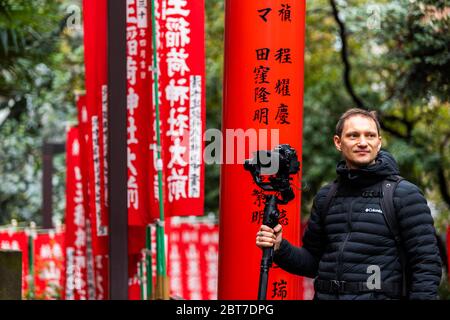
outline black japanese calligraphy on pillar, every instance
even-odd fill
[[[275,91],[278,95],[283,96],[290,96],[290,79],[278,79],[275,85]]]
[[[265,85],[270,84],[269,75],[270,67],[262,65],[256,66],[253,71],[254,75],[254,83],[259,86],[254,87],[254,102],[259,104],[264,103],[269,103],[269,97],[271,93]],[[258,107],[254,112],[252,120],[260,124],[269,125],[269,107]],[[262,60],[267,61],[269,57],[270,49],[266,48],[256,49],[256,56],[257,60]]]
[[[265,22],[267,22],[267,15],[273,10],[270,8],[264,8],[257,10],[258,13],[260,18]]]
[[[273,286],[271,299],[272,298],[280,298],[278,299],[284,300],[287,296],[287,283],[285,280],[281,279],[280,280],[280,281],[273,282]]]
[[[269,102],[269,95],[271,94],[267,89],[266,87],[257,87],[255,88],[254,97],[254,101],[259,103],[268,102]]]
[[[265,195],[263,191],[258,189],[254,189],[251,195],[255,197],[255,201],[253,203],[259,207],[262,207],[260,206],[264,205],[265,197]]]
[[[287,211],[285,209],[281,209],[280,212],[279,220],[279,224],[283,226],[287,226],[289,221],[288,217],[287,216]]]
[[[258,48],[260,49],[256,49],[256,59],[259,61],[263,60],[266,61],[269,59],[270,49],[268,48]]]
[[[279,48],[275,53],[275,60],[281,64],[289,63],[290,65],[292,62],[291,53],[291,49],[289,48]]]
[[[266,66],[261,65],[257,67],[255,67],[254,72],[254,78],[255,84],[269,84],[268,78],[268,74],[270,70],[270,67],[266,67]]]
[[[251,219],[251,223],[254,223],[258,225],[262,224],[264,214],[264,210],[256,210],[252,212]]]
[[[288,4],[281,4],[281,8],[278,11],[278,15],[280,18],[282,22],[291,22],[291,6]]]
[[[270,80],[271,68],[270,63],[286,64],[287,69],[292,62],[292,57],[291,48],[287,47],[275,48],[261,47],[255,49],[256,64],[253,68],[253,79],[254,83],[253,92],[253,98],[255,105],[252,118],[253,122],[265,125],[274,120],[279,125],[290,125],[288,102],[280,103],[278,107],[271,111],[270,101],[272,96],[291,97],[291,91],[290,89],[291,81],[288,77],[281,77],[274,82]],[[258,8],[257,13],[260,20],[265,23],[271,18],[271,14],[275,14],[274,19],[277,15],[282,22],[290,23],[292,18],[291,5],[288,3],[282,3],[276,8]],[[255,199],[253,203],[260,209],[251,212],[251,223],[262,224],[264,212],[261,208],[264,204],[264,191],[253,190],[252,195]],[[279,222],[284,226],[288,224],[287,211],[281,208]],[[280,293],[276,293],[283,295],[283,284],[281,284]]]
[[[269,111],[269,109],[267,108],[260,108],[254,111],[253,121],[258,122],[258,123],[267,125],[268,123],[269,115],[268,117]]]
[[[288,106],[282,103],[278,106],[277,113],[275,119],[277,123],[282,125],[285,124],[290,124],[289,120],[288,122],[289,113]]]

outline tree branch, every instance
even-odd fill
[[[345,88],[355,104],[358,108],[366,109],[364,102],[357,95],[350,80],[351,67],[349,60],[346,26],[339,16],[339,11],[335,0],[329,0],[332,10],[333,16],[339,28],[339,35],[341,39],[342,46],[341,51],[341,57],[344,67],[344,73],[343,75]],[[379,114],[383,119],[392,122],[399,122],[406,127],[406,134],[394,129],[395,127],[387,127],[383,120],[380,124],[382,129],[387,132],[398,138],[406,141],[418,147],[423,147],[423,145],[418,144],[413,140],[412,131],[416,123],[421,117],[417,117],[411,121],[407,120],[406,116],[402,118],[390,115]],[[440,193],[441,193],[443,201],[450,207],[450,194],[447,182],[445,170],[440,162],[437,168],[437,175]],[[390,98],[394,96],[393,94]]]
[[[406,139],[405,135],[404,135],[399,131],[385,125],[384,121],[380,121],[380,125],[382,130],[389,133],[394,136],[401,139]]]
[[[342,45],[341,52],[341,58],[344,65],[344,76],[343,74],[345,88],[351,97],[353,101],[358,108],[367,109],[362,101],[356,94],[351,83],[350,77],[351,71],[351,66],[349,62],[348,56],[347,33],[346,28],[343,22],[339,17],[339,12],[335,0],[330,0],[330,4],[332,8],[333,17],[338,25],[339,29],[339,33],[341,40]]]

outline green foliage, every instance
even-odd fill
[[[0,1],[0,8],[0,146],[0,224],[8,223],[12,217],[18,220],[34,220],[39,223],[41,217],[40,210],[42,201],[41,192],[41,162],[42,154],[41,149],[44,141],[64,142],[66,123],[75,117],[74,90],[82,88],[83,56],[80,34],[70,35],[66,29],[65,9],[70,1],[41,1]],[[55,158],[54,165],[56,174],[53,179],[54,191],[54,209],[56,216],[62,217],[65,205],[65,163],[64,154]]]
[[[423,188],[430,200],[439,204],[445,216],[450,206],[445,200],[444,186],[448,191],[450,178],[449,165],[449,84],[450,34],[448,30],[450,24],[449,5],[444,1],[413,1],[405,0],[372,2],[360,0],[350,1],[336,1],[340,18],[345,26],[351,84],[366,108],[379,111],[384,128],[383,134],[384,146],[397,158],[403,175]],[[342,62],[342,41],[337,24],[333,17],[328,0],[307,2],[307,37],[305,57],[305,82],[303,156],[303,201],[302,212],[307,214],[312,198],[320,186],[334,178],[334,168],[338,156],[332,145],[333,128],[340,113],[349,107],[355,106],[343,81],[344,66]],[[437,168],[443,168],[446,187],[439,181]],[[444,8],[448,11],[440,11],[436,8]]]

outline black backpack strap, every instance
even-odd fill
[[[385,179],[382,183],[381,189],[382,195],[381,205],[384,216],[386,220],[387,225],[393,236],[399,253],[400,262],[402,267],[402,296],[405,297],[407,296],[407,283],[406,276],[407,278],[406,265],[406,256],[405,251],[403,247],[402,242],[398,221],[398,219],[394,205],[394,193],[398,185],[404,178],[398,175],[394,175]]]
[[[323,224],[326,214],[327,214],[330,207],[331,203],[337,192],[337,191],[339,184],[339,180],[337,179],[331,183],[331,186],[326,196],[325,201],[323,208],[318,208],[320,217],[320,219]]]
[[[391,232],[394,236],[396,242],[400,243],[401,241],[400,234],[397,217],[394,205],[394,193],[399,183],[405,179],[400,176],[392,176],[382,181],[382,203],[381,201],[382,210],[386,218],[388,226]]]

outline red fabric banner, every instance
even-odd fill
[[[146,1],[131,0],[127,2],[127,131],[128,181],[127,185],[128,193],[128,217],[129,225],[136,226],[144,226],[150,223],[160,215],[150,218],[150,199],[155,196],[149,193],[154,191],[149,189],[149,176],[150,155],[149,145],[152,120],[151,113],[152,92],[151,88],[152,76],[149,69],[151,65],[151,25],[149,11],[150,7]]]
[[[61,299],[63,295],[65,283],[65,260],[64,251],[65,251],[64,240],[65,236],[63,232],[54,233],[56,232],[52,229],[48,233],[38,234],[34,242],[34,269],[35,291],[35,298],[48,300]]]
[[[141,283],[141,279],[139,275],[139,264],[142,259],[142,253],[145,248],[146,242],[146,226],[128,226],[128,265],[129,287],[129,300],[137,300],[141,299],[141,294],[140,289]]]
[[[208,221],[204,222],[193,219],[173,217],[168,219],[165,230],[166,234],[165,238],[168,255],[167,267],[170,280],[170,296],[186,299],[213,300],[217,299],[218,241],[218,225]],[[142,249],[141,254],[129,255],[129,300],[147,299],[147,284],[146,280],[147,274],[145,257]],[[151,232],[152,275],[154,285],[156,282],[156,234],[154,226]],[[139,270],[139,263],[142,263],[142,270]]]
[[[128,292],[129,292],[128,299],[131,300],[143,300],[142,293],[141,294],[142,286],[142,280],[140,276],[139,264],[141,263],[142,259],[142,254],[138,253],[140,254],[129,255],[128,260],[128,271],[129,275]]]
[[[29,258],[28,235],[23,231],[16,231],[12,228],[4,230],[0,230],[0,249],[5,250],[13,250],[22,252],[22,297],[25,298],[27,297],[27,291],[29,287]]]
[[[86,104],[89,123],[88,138],[89,168],[89,210],[91,218],[93,260],[95,275],[96,300],[108,299],[109,290],[108,285],[108,214],[107,205],[108,201],[107,186],[108,169],[106,161],[107,157],[107,45],[107,0],[83,0],[84,22],[84,34],[86,81]]]
[[[89,149],[91,145],[90,138],[90,124],[86,102],[86,96],[82,95],[77,98],[78,121],[80,150],[80,165],[82,181],[83,199],[83,204],[85,216],[85,229],[84,227],[86,238],[86,273],[87,295],[87,300],[94,300],[96,296],[95,289],[94,258],[93,259],[92,227],[90,211],[89,190],[89,171],[91,155]]]
[[[65,240],[66,250],[66,279],[65,290],[63,299],[68,300],[88,300],[87,260],[86,221],[86,200],[83,188],[83,174],[81,156],[81,142],[82,136],[78,127],[73,127],[67,132],[66,149],[66,215],[65,219],[66,225],[66,236]]]
[[[302,152],[303,84],[304,41],[306,9],[304,1],[295,1],[227,0],[225,6],[226,10],[225,23],[225,49],[224,98],[222,131],[227,134],[223,140],[223,158],[226,163],[221,166],[220,207],[219,299],[256,299],[258,294],[259,275],[262,251],[255,246],[255,235],[262,222],[264,206],[264,193],[253,181],[250,173],[243,168],[244,159],[253,158],[253,151],[272,149],[278,144],[289,144],[295,149],[300,161]],[[293,177],[292,183],[296,198],[287,205],[280,205],[280,222],[283,226],[283,236],[295,245],[299,245],[300,231],[300,196],[301,172]],[[280,300],[287,299],[300,299],[301,283],[299,277],[285,272],[279,268],[271,268],[267,289],[267,298]]]
[[[217,277],[218,255],[218,224],[181,222],[171,218],[168,234],[168,273],[170,280],[170,288],[171,296],[176,296],[191,300],[213,300],[217,299]]]
[[[188,1],[177,1],[157,0],[156,14],[157,26],[159,72],[158,91],[160,110],[161,137],[164,183],[164,205],[167,216],[203,215],[204,205],[204,170],[203,157],[204,143],[202,138],[205,127],[205,61],[204,0]],[[156,168],[156,138],[155,121],[153,121],[153,136],[151,142],[151,152],[153,156],[153,169],[151,179],[155,197],[151,206],[152,216],[158,217],[158,180]]]

